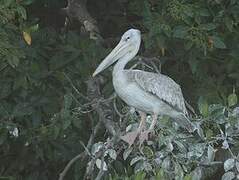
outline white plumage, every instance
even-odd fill
[[[171,106],[177,110],[187,115],[187,112],[182,92],[180,86],[173,80],[169,77],[162,74],[156,73],[147,72],[139,70],[133,70],[131,71],[126,71],[127,75],[132,77],[139,86],[147,92],[148,92],[154,95],[158,98]]]
[[[93,75],[94,76],[102,71],[113,63],[118,60],[113,70],[113,82],[114,88],[119,97],[129,105],[133,107],[138,110],[141,116],[141,121],[138,130],[134,132],[129,133],[122,137],[123,140],[127,142],[131,145],[139,134],[140,144],[146,139],[149,132],[153,130],[157,120],[157,116],[160,114],[169,116],[176,120],[180,125],[187,128],[190,132],[194,131],[195,127],[189,120],[187,117],[188,114],[186,109],[184,100],[182,92],[180,87],[174,80],[169,77],[162,74],[143,71],[141,70],[126,70],[124,69],[126,65],[137,53],[139,49],[141,38],[140,31],[135,29],[130,29],[123,35],[119,43],[97,68]],[[149,130],[145,130],[145,121],[146,113],[153,115],[153,120],[150,126]]]

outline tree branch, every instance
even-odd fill
[[[86,7],[86,0],[68,0],[68,2],[67,7],[62,10],[67,14],[67,15],[69,18],[76,19],[83,25],[86,31],[90,33],[90,38],[92,39],[99,40],[97,39],[102,40],[102,39],[99,33],[99,28],[98,28],[96,20],[90,15]],[[66,17],[65,26],[69,25],[68,24],[68,20]]]
[[[59,176],[59,180],[63,180],[71,166],[79,159],[81,158],[85,158],[86,157],[88,153],[87,154],[87,150],[85,150],[85,151],[79,154],[72,159],[70,161],[66,166],[62,172],[61,172]],[[95,135],[96,135],[100,128],[101,122],[99,121],[95,127],[88,141],[86,148],[89,149],[92,145],[93,144]]]
[[[99,120],[97,124],[94,128],[92,133],[88,141],[85,151],[79,154],[72,159],[70,161],[66,166],[62,172],[60,173],[59,178],[58,180],[63,180],[71,166],[79,159],[83,159],[88,155],[87,150],[90,149],[94,142],[95,135],[96,135],[99,130],[102,123],[103,123],[106,128],[110,133],[113,137],[111,141],[107,143],[106,149],[112,146],[114,143],[119,141],[118,137],[119,131],[120,128],[116,128],[116,124],[113,121],[113,111],[110,105],[110,101],[108,101],[102,98],[100,90],[100,84],[104,81],[100,78],[90,78],[87,82],[87,98],[91,101],[92,101],[96,103],[92,103],[98,114],[99,118]],[[91,164],[92,167],[87,170],[90,172],[86,172],[85,177],[92,173],[96,158],[92,159]],[[98,179],[102,179],[101,178],[105,172],[101,173],[97,175]],[[102,152],[97,155],[97,157],[101,157],[103,152]]]

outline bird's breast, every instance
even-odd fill
[[[120,98],[130,106],[134,107],[139,110],[149,113],[153,113],[159,109],[162,103],[158,98],[146,92],[136,84],[136,82],[129,81],[125,74],[121,73],[119,73],[114,75],[113,78],[113,84],[115,91]]]

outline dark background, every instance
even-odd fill
[[[138,28],[142,33],[142,43],[139,56],[147,57],[144,63],[153,66],[147,58],[157,58],[152,62],[157,66],[161,66],[162,73],[166,74],[180,84],[187,102],[192,105],[202,123],[202,132],[206,138],[202,141],[197,138],[187,142],[195,146],[205,146],[202,152],[206,153],[211,152],[209,145],[215,150],[219,150],[227,138],[218,138],[222,131],[232,138],[229,143],[231,147],[221,154],[227,158],[235,158],[238,153],[230,154],[230,151],[237,152],[238,140],[234,135],[238,132],[237,121],[233,113],[237,104],[239,81],[239,2],[235,0],[128,0],[73,1],[55,0],[1,0],[0,9],[0,178],[12,180],[46,180],[57,179],[67,163],[75,156],[85,150],[89,138],[99,121],[99,107],[94,109],[94,97],[90,96],[89,90],[98,88],[102,91],[95,98],[108,98],[113,92],[111,80],[111,71],[107,70],[99,77],[93,80],[91,76],[98,64],[116,44],[124,32],[130,28]],[[146,158],[140,165],[130,166],[130,160],[124,161],[123,153],[127,146],[118,141],[112,148],[117,154],[117,160],[107,159],[108,169],[102,176],[98,176],[99,169],[95,166],[91,171],[91,178],[102,177],[109,179],[124,179],[128,178],[137,179],[149,177],[169,179],[168,172],[182,179],[191,179],[203,155],[196,156],[185,160],[187,168],[183,169],[182,160],[176,160],[172,157],[179,157],[177,147],[171,153],[165,148],[169,142],[161,143],[160,135],[153,146],[148,146],[142,155],[136,146],[132,152],[132,159],[140,155]],[[98,156],[92,153],[91,157],[86,157],[76,161],[67,173],[66,179],[76,179],[89,178],[86,172],[87,163]],[[107,138],[112,136],[108,128],[101,124],[101,128],[97,133],[88,150],[102,145],[97,144],[92,147],[95,142],[106,142]],[[168,163],[173,170],[162,164],[157,166],[153,164],[157,158],[157,152],[168,153],[160,161]],[[119,121],[119,116],[112,107],[114,102],[110,101],[109,115],[117,125]],[[135,114],[122,118],[126,124],[138,122]],[[119,110],[123,112],[127,110],[127,106],[118,99],[116,103]],[[168,132],[162,132],[159,127],[158,134],[162,133],[162,137],[176,137]],[[84,25],[84,21],[90,22],[94,28],[89,30]],[[149,69],[141,63],[138,68],[154,71]],[[213,173],[209,173],[209,179],[215,172],[214,167],[209,167]],[[89,85],[89,81],[97,83],[96,87]],[[232,172],[239,173],[234,166]],[[70,23],[65,25],[67,16]],[[217,104],[216,111],[212,104]],[[108,109],[101,105],[101,110]],[[133,171],[139,172],[135,177]],[[120,125],[122,132],[125,127]],[[176,147],[174,139],[172,145]],[[205,168],[199,171],[206,172]],[[232,130],[228,128],[228,122]],[[153,167],[148,169],[149,165]]]

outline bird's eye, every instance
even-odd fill
[[[130,36],[126,37],[125,41],[127,41],[131,38],[129,37]]]

